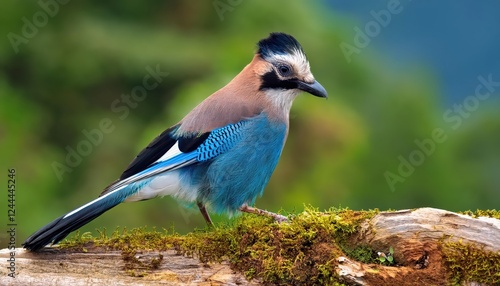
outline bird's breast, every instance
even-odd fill
[[[207,202],[216,212],[232,212],[236,210],[244,204],[252,204],[258,196],[262,194],[264,188],[267,184],[277,164],[283,148],[287,132],[287,123],[270,120],[265,112],[246,121],[241,132],[241,136],[237,143],[229,150],[215,158],[208,168],[206,175],[208,186],[205,193],[202,194],[202,200]]]

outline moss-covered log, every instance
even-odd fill
[[[31,253],[16,248],[16,278],[7,277],[9,269],[2,267],[2,284],[13,285],[87,285],[100,283],[118,285],[132,284],[157,285],[234,285],[265,284],[302,285],[477,285],[500,285],[500,214],[495,211],[480,211],[461,214],[430,208],[387,212],[334,209],[324,212],[308,208],[303,213],[292,216],[289,223],[278,224],[258,216],[245,215],[232,224],[183,235],[141,229],[116,231],[108,236],[102,230],[97,237],[86,234],[73,236],[58,247],[49,247],[38,253]],[[0,259],[5,262],[10,256],[10,250],[1,250]]]

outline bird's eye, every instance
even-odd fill
[[[291,73],[291,68],[289,66],[285,65],[280,65],[278,68],[279,71],[282,76],[289,76]]]

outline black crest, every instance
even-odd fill
[[[283,33],[271,33],[269,37],[261,40],[258,44],[258,53],[264,58],[270,58],[274,54],[292,54],[298,51],[305,54],[300,44],[295,38],[290,35]]]

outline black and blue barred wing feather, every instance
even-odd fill
[[[22,246],[32,251],[36,251],[51,243],[57,243],[73,231],[88,223],[105,212],[123,201],[128,197],[137,192],[155,176],[163,173],[201,162],[205,162],[214,158],[230,149],[240,138],[241,128],[245,121],[241,121],[206,133],[181,136],[176,135],[178,124],[166,130],[157,137],[144,149],[138,155],[130,164],[117,181],[107,187],[100,197],[60,217],[43,227],[26,239]],[[172,156],[163,158],[175,145],[179,152],[172,152]]]
[[[231,124],[213,131],[209,134],[204,142],[200,144],[196,151],[197,153],[197,162],[204,162],[214,158],[221,154],[226,152],[234,146],[241,138],[242,128],[247,121],[241,121],[234,124]]]

